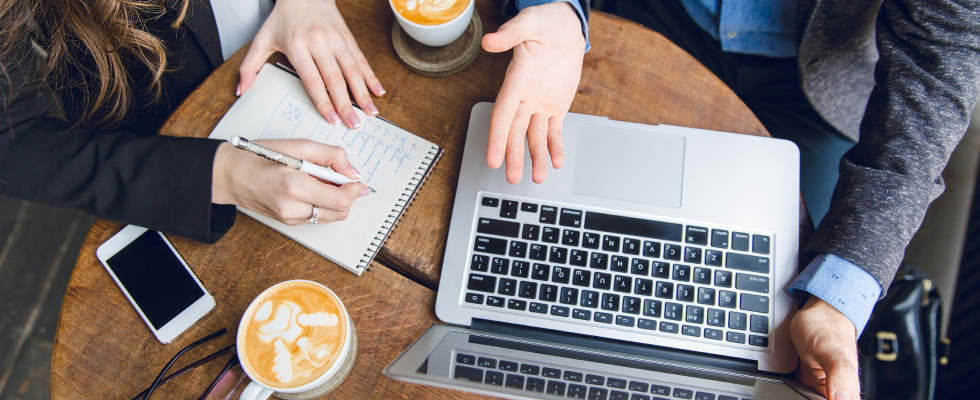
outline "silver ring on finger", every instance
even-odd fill
[[[318,214],[318,206],[314,205],[313,205],[312,214],[311,218],[309,220],[310,224],[315,225],[317,224],[318,220],[317,218]]]

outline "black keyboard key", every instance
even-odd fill
[[[507,374],[505,382],[505,386],[511,388],[519,389],[523,389],[524,385],[524,380],[525,380],[524,376],[519,375],[515,374]]]
[[[586,212],[585,229],[593,230],[610,233],[647,238],[680,242],[683,236],[683,225],[679,224],[629,217],[606,214],[594,212]]]
[[[637,327],[641,329],[649,330],[653,331],[657,330],[657,321],[653,320],[643,319],[645,318],[639,318],[638,321]]]
[[[556,302],[558,294],[558,287],[554,285],[542,284],[540,287],[539,296],[539,300],[543,301],[552,302]]]
[[[483,383],[483,371],[482,369],[457,365],[454,371],[454,379],[463,381],[476,382]]]
[[[607,386],[611,388],[622,389],[626,389],[627,383],[627,381],[625,380],[614,378],[609,378],[607,381]]]
[[[692,399],[693,397],[693,391],[691,390],[679,388],[674,388],[673,395],[673,397],[683,399]]]
[[[497,207],[500,200],[496,198],[484,197],[482,199],[482,204],[483,206],[492,207]]]
[[[743,331],[747,329],[747,318],[746,314],[738,312],[729,312],[729,320],[728,327],[731,329],[741,330]]]
[[[500,372],[494,371],[486,371],[486,375],[484,383],[497,386],[502,386],[504,382],[504,374]]]
[[[686,265],[674,264],[672,271],[672,279],[674,280],[686,282],[690,281],[691,267]]]
[[[622,272],[624,273],[629,272],[629,258],[624,256],[611,256],[610,271],[618,272]]]
[[[697,302],[700,304],[708,305],[712,306],[715,305],[715,289],[700,287],[702,288],[698,288],[698,298]]]
[[[471,290],[489,293],[495,293],[496,277],[477,274],[470,274],[467,289]]]
[[[645,259],[637,258],[632,258],[631,264],[630,273],[636,275],[644,276],[648,276],[650,272],[649,261]]]
[[[527,301],[523,300],[512,299],[508,299],[507,308],[521,311],[525,311],[527,308]]]
[[[707,309],[707,324],[711,326],[721,327],[725,327],[725,313],[723,310],[713,309]]]
[[[586,287],[590,287],[591,275],[590,271],[580,270],[576,269],[572,274],[572,284],[577,286]]]
[[[664,244],[664,254],[663,258],[669,260],[680,261],[683,251],[682,246],[673,244]]]
[[[613,315],[608,313],[600,312],[595,312],[594,315],[594,321],[597,322],[603,323],[610,324],[613,322]]]
[[[608,390],[603,388],[589,387],[588,400],[607,400]]]
[[[751,314],[750,317],[750,331],[757,333],[768,334],[769,332],[769,320],[767,316]]]
[[[531,299],[535,299],[537,294],[537,283],[533,282],[525,281],[521,281],[519,285],[519,289],[518,296],[524,298]]]
[[[753,346],[768,347],[768,337],[756,335],[749,335],[749,344]]]
[[[501,361],[500,364],[500,370],[510,372],[514,372],[518,371],[519,366],[518,363],[509,361]]]
[[[630,400],[629,397],[629,393],[623,391],[611,390],[609,396],[609,400]]]
[[[559,302],[563,304],[574,305],[578,304],[578,289],[570,287],[561,287],[560,293]]]
[[[567,261],[568,250],[569,249],[555,246],[552,246],[550,252],[549,261],[552,263],[565,264]]]
[[[670,277],[670,264],[665,262],[661,262],[655,261],[652,265],[651,272],[651,276],[656,278],[660,278],[667,279]]]
[[[492,238],[480,236],[477,236],[474,245],[474,251],[501,255],[506,255],[507,245],[508,241],[506,239]]]
[[[472,293],[467,293],[465,297],[465,301],[468,303],[477,304],[483,304],[484,299],[484,295],[480,294]]]
[[[735,308],[737,300],[737,293],[732,291],[720,290],[718,293],[718,306],[728,308]]]
[[[660,298],[671,299],[673,298],[673,283],[660,281],[657,281],[656,286],[656,297]]]
[[[557,220],[557,208],[552,206],[546,206],[542,205],[539,217],[539,222],[549,224],[555,224]]]
[[[693,302],[695,295],[695,290],[694,286],[678,284],[677,287],[677,291],[676,300],[680,301],[689,302]]]
[[[495,359],[483,357],[479,357],[477,361],[477,366],[479,366],[485,368],[496,369],[497,364],[497,360]]]
[[[726,333],[726,341],[735,343],[744,344],[746,341],[746,334],[742,333],[730,331]]]
[[[563,380],[575,382],[582,382],[583,380],[583,374],[579,372],[568,371],[566,370],[563,374]]]
[[[656,318],[661,318],[662,304],[660,300],[645,299],[643,307],[643,315]]]
[[[766,274],[770,272],[769,258],[735,253],[729,253],[726,258],[726,268],[735,269]]]
[[[503,208],[502,206],[499,216],[502,218],[516,219],[517,215],[517,209],[511,208]]]
[[[589,374],[588,373],[585,377],[585,383],[592,385],[598,385],[602,386],[605,385],[605,377],[597,375]]]
[[[568,246],[577,247],[579,244],[580,232],[576,230],[565,229],[563,231],[561,244]]]
[[[564,382],[556,381],[548,381],[546,388],[546,393],[556,396],[565,396],[566,385]]]
[[[620,275],[615,275],[614,281],[613,290],[624,293],[630,293],[632,289],[632,277]]]
[[[539,237],[541,230],[539,225],[528,224],[524,224],[522,231],[521,238],[527,240],[533,241],[537,241]]]
[[[755,275],[743,273],[737,273],[735,285],[736,289],[750,291],[760,293],[769,293],[769,277],[765,276]]]
[[[591,311],[587,310],[577,309],[573,309],[572,314],[572,318],[582,320],[592,320]]]
[[[500,207],[504,208],[517,210],[519,206],[519,202],[510,200],[503,200]]]
[[[559,221],[559,225],[564,226],[578,228],[582,228],[582,218],[583,214],[581,210],[566,209],[564,207],[561,211]]]
[[[531,272],[531,278],[536,280],[547,281],[549,277],[551,267],[544,264],[534,263]]]
[[[606,235],[603,238],[602,249],[606,251],[617,252],[619,251],[620,238],[616,236]]]
[[[525,202],[521,203],[521,211],[525,212],[529,212],[536,213],[538,210],[538,205],[533,203],[530,203]]]
[[[621,326],[634,327],[635,325],[635,319],[636,318],[628,316],[618,315],[616,317],[616,324]]]
[[[740,294],[740,310],[751,311],[761,313],[768,313],[769,309],[769,298],[766,296],[762,296],[745,293]]]
[[[649,400],[652,398],[651,397],[647,395],[634,393],[634,394],[631,395],[630,400]]]
[[[714,272],[714,282],[715,286],[724,287],[732,287],[732,272],[726,271],[721,271],[719,270]]]
[[[610,290],[612,282],[612,275],[608,273],[595,272],[593,280],[593,287],[597,289]]]
[[[637,278],[635,282],[634,289],[634,294],[646,296],[651,296],[653,292],[653,281],[648,279],[641,279]]]
[[[568,307],[553,305],[551,308],[551,315],[556,316],[565,317],[569,317],[570,315],[570,308]]]
[[[639,255],[641,250],[642,245],[640,240],[637,239],[623,238],[622,252],[626,254]]]
[[[712,231],[711,246],[718,248],[727,249],[729,242],[729,233],[727,230],[723,230],[713,229]]]
[[[718,400],[738,400],[738,398],[734,396],[720,395],[718,398]],[[752,400],[750,399],[742,399],[745,400]]]
[[[588,252],[584,250],[574,249],[570,252],[569,264],[573,266],[585,267],[587,265],[589,258]]]
[[[689,226],[686,228],[685,242],[690,244],[707,245],[708,241],[708,229],[703,227]]]
[[[623,302],[621,311],[624,313],[632,314],[636,315],[640,313],[642,306],[642,301],[640,298],[628,296],[623,296]]]
[[[542,370],[541,376],[547,378],[553,378],[560,379],[561,377],[561,370],[553,368],[545,367]]]
[[[590,258],[590,268],[599,269],[604,270],[608,268],[608,255],[603,253],[592,252]]]
[[[545,388],[545,380],[538,378],[528,378],[527,383],[525,389],[527,391],[538,393],[544,392]]]
[[[504,307],[505,301],[505,299],[500,297],[492,296],[488,296],[487,299],[486,305],[496,307]]]
[[[457,353],[456,356],[456,362],[460,364],[471,365],[475,365],[476,361],[476,359],[474,356],[461,353]]]
[[[659,385],[651,385],[651,391],[650,389],[651,394],[669,396],[671,391],[671,388],[667,386]]]
[[[593,308],[598,308],[599,301],[600,297],[598,292],[587,290],[583,290],[581,299],[580,306],[584,307]]]
[[[509,255],[515,258],[524,258],[527,254],[528,243],[516,241],[511,241]]]
[[[487,218],[479,218],[478,223],[477,232],[486,234],[509,237],[513,238],[517,238],[520,232],[520,223],[516,222],[499,220]]]
[[[716,340],[720,341],[723,340],[723,331],[718,329],[704,328],[704,337],[707,339]]]
[[[709,268],[696,267],[694,270],[692,280],[695,283],[709,285],[711,284],[712,272]]]
[[[490,259],[488,256],[482,255],[473,255],[471,263],[471,270],[476,271],[483,272],[487,272],[488,270]]]
[[[679,329],[678,324],[664,321],[661,321],[660,326],[660,331],[662,332],[675,334],[679,332]]]
[[[737,232],[732,232],[731,247],[733,250],[744,251],[749,251],[749,234],[745,233]]]
[[[510,260],[506,259],[500,258],[495,257],[491,263],[490,272],[496,274],[507,275],[509,268]]]
[[[542,234],[541,241],[549,243],[558,243],[560,240],[560,229],[546,226],[542,230]]]
[[[643,255],[646,257],[659,258],[661,253],[661,243],[652,241],[644,241],[643,248]]]
[[[548,313],[548,305],[542,303],[534,302],[530,302],[529,307],[529,311],[533,313],[544,314]]]
[[[649,384],[647,383],[642,382],[630,381],[629,384],[629,390],[631,391],[642,392],[647,392],[649,389]]]
[[[574,399],[585,399],[587,394],[587,387],[583,385],[570,384],[568,388],[567,397]]]
[[[497,293],[504,295],[511,296],[515,295],[517,288],[517,281],[513,279],[505,278],[501,278],[499,281]]]
[[[688,325],[683,325],[681,328],[681,333],[686,336],[701,337],[701,328],[699,327]]]
[[[702,248],[691,247],[689,246],[685,248],[684,261],[690,263],[696,264],[700,264],[702,260]]]
[[[753,235],[752,252],[760,254],[770,254],[770,237],[763,235]]]
[[[704,314],[704,308],[699,306],[688,305],[686,309],[685,322],[699,324],[703,324],[705,315]],[[694,336],[700,336],[700,332],[699,334]]]
[[[615,294],[609,293],[602,293],[602,300],[600,305],[602,309],[610,311],[619,311],[620,296]]]
[[[520,368],[520,372],[523,374],[530,375],[535,375],[535,376],[539,375],[540,370],[540,366],[525,364],[521,364]]]
[[[671,320],[679,321],[683,319],[683,306],[680,304],[670,302],[666,302],[664,309],[664,318]]]
[[[705,251],[705,257],[704,261],[705,265],[719,267],[723,265],[723,252],[719,250],[709,250],[711,249]]]
[[[530,263],[523,261],[514,261],[512,270],[511,271],[511,276],[526,278],[529,276],[529,271]]]
[[[601,235],[594,233],[587,232],[583,234],[582,247],[592,249],[599,249],[601,240]]]
[[[548,246],[539,244],[531,244],[528,257],[533,260],[542,261],[546,260],[547,254]]]
[[[694,400],[715,400],[716,397],[715,394],[703,392],[696,392]]]

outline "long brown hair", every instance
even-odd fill
[[[32,43],[34,53],[43,61],[38,62],[31,78],[61,94],[69,92],[80,93],[82,98],[71,98],[78,122],[109,126],[119,123],[124,119],[135,101],[136,92],[130,73],[134,65],[142,65],[150,71],[152,77],[150,86],[143,89],[153,102],[161,97],[161,79],[167,67],[168,53],[161,40],[146,30],[146,21],[163,16],[168,10],[165,0],[0,0],[0,65],[5,67],[24,56],[25,43]],[[172,27],[176,28],[182,23],[189,0],[179,0]],[[0,71],[0,78],[5,78],[5,71]]]

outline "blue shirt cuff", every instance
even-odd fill
[[[582,9],[580,2],[577,0],[517,0],[517,6],[520,11],[528,7],[552,3],[558,1],[563,1],[569,3],[574,8],[580,19],[582,27],[582,32],[586,43],[585,48],[585,52],[589,51],[591,47],[589,40],[589,35],[587,22],[584,11]]]
[[[868,321],[874,307],[881,293],[881,287],[877,280],[867,271],[852,263],[842,258],[832,254],[822,254],[815,258],[788,288],[789,294],[795,297],[803,305],[807,294],[814,295],[831,305],[847,317],[855,326],[857,335],[860,336]]]

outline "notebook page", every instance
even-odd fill
[[[434,149],[438,149],[434,144],[378,118],[369,117],[359,109],[354,108],[364,125],[358,129],[349,129],[343,124],[332,124],[320,116],[298,78],[272,65],[265,65],[251,88],[241,96],[219,123],[209,137],[224,140],[236,135],[249,139],[306,139],[341,147],[346,151],[349,161],[363,174],[359,180],[378,191],[355,201],[346,220],[327,224],[289,226],[246,209],[239,207],[241,211],[292,238],[331,260],[359,274],[366,265],[365,259],[370,259],[409,198],[415,187],[421,183],[419,172],[428,168]]]

